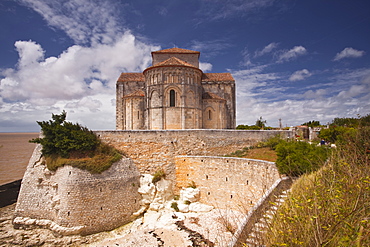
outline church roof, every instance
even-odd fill
[[[230,73],[203,73],[202,78],[202,82],[206,82],[221,81],[234,81],[234,79]]]
[[[205,92],[204,94],[203,92],[202,98],[205,99],[210,99],[221,100],[226,101],[225,99],[213,93],[209,92]]]
[[[124,98],[131,97],[144,97],[145,95],[144,91],[140,90],[138,90],[130,94],[124,96]]]
[[[120,77],[118,78],[117,82],[134,81],[145,81],[145,79],[143,73],[121,73]]]
[[[172,57],[168,59],[153,66],[151,67],[162,66],[181,66],[196,67],[191,64],[184,61],[175,57]]]
[[[200,54],[200,52],[198,51],[196,51],[185,49],[174,47],[176,48],[171,48],[157,51],[153,51],[152,54],[155,53],[155,54],[158,53],[166,53],[175,54],[173,53],[177,54],[179,53],[196,54]]]
[[[193,65],[175,57],[172,57],[162,62],[156,64],[144,70],[145,71],[154,68],[158,67],[175,66],[182,66],[195,68],[199,70],[199,68],[198,68]]]

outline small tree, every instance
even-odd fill
[[[68,165],[89,171],[92,173],[100,173],[106,170],[115,162],[119,161],[123,156],[114,148],[105,143],[101,142],[99,138],[91,131],[85,127],[65,121],[66,117],[66,113],[64,110],[61,114],[57,115],[52,114],[52,120],[40,122],[36,122],[41,126],[43,137],[30,140],[30,142],[42,144],[42,154],[45,156],[46,164],[49,170],[56,171],[60,166]]]
[[[52,120],[47,121],[37,122],[40,125],[42,133],[44,137],[42,138],[37,138],[30,140],[30,142],[42,144],[42,154],[45,156],[56,155],[60,156],[64,158],[69,158],[71,154],[75,154],[77,152],[86,154],[94,152],[98,146],[100,142],[97,136],[91,131],[85,127],[83,127],[80,125],[65,121],[66,117],[66,113],[64,110],[60,115],[56,115],[52,114]]]
[[[260,129],[264,129],[265,127],[265,125],[267,121],[265,120],[263,120],[262,116],[258,119],[257,120],[255,125],[259,127]]]

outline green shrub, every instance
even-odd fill
[[[298,142],[292,141],[281,141],[276,147],[277,156],[278,156],[276,163],[278,169],[281,174],[286,174],[289,176],[299,176],[305,173],[315,171],[322,167],[327,159],[330,151],[328,148],[319,146],[312,145],[308,143],[299,141]]]
[[[165,172],[161,169],[159,170],[157,170],[153,176],[152,181],[152,183],[155,183],[159,181],[163,178],[165,178]]]
[[[171,204],[171,208],[172,208],[177,212],[179,212],[178,203],[176,202],[172,202]]]
[[[344,137],[349,135],[353,135],[356,133],[356,129],[347,127],[339,126],[337,127],[331,127],[326,129],[322,129],[319,134],[318,137],[332,143],[341,143],[346,142],[345,138]]]
[[[263,147],[268,147],[273,150],[275,150],[278,144],[283,143],[281,142],[285,142],[284,141],[280,135],[276,135],[272,137],[271,137],[265,142],[264,143]]]
[[[49,170],[55,171],[60,167],[66,165],[70,165],[74,167],[86,170],[92,173],[100,173],[106,170],[115,162],[119,161],[123,156],[114,148],[106,144],[101,142],[99,138],[91,131],[85,127],[65,121],[66,117],[66,112],[64,111],[59,115],[52,114],[52,120],[40,122],[36,122],[40,125],[43,137],[30,140],[33,143],[38,143],[42,145],[42,154],[46,160],[46,164]]]
[[[60,115],[56,115],[52,114],[52,120],[47,121],[37,122],[41,128],[43,138],[37,138],[30,140],[30,142],[42,144],[42,154],[45,156],[56,155],[60,156],[64,158],[69,158],[70,154],[83,153],[86,155],[96,150],[100,143],[100,141],[96,135],[91,131],[84,127],[78,124],[74,124],[70,122],[65,121],[66,117],[66,113],[64,110]]]
[[[196,189],[197,187],[194,181],[192,181],[188,184],[188,188],[191,188]]]

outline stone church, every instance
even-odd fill
[[[199,66],[199,60],[200,52],[178,48],[172,48],[152,52],[152,66],[148,67],[141,73],[122,73],[117,81],[116,88],[116,130],[136,130],[189,129],[235,129],[235,81],[230,73],[203,73]]]

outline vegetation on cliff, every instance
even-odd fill
[[[42,153],[45,158],[48,169],[54,171],[59,167],[66,165],[70,165],[82,169],[87,170],[92,173],[100,173],[107,169],[115,162],[121,159],[122,157],[116,149],[104,143],[89,129],[78,124],[74,124],[66,121],[66,112],[64,111],[59,115],[52,114],[52,120],[47,121],[37,122],[40,125],[43,137],[33,139],[29,142],[38,143],[42,145]]]
[[[369,167],[370,149],[370,127],[359,127],[357,130],[343,133],[328,162],[316,172],[302,176],[294,183],[290,195],[286,201],[278,210],[269,228],[265,241],[267,246],[370,246],[370,171]]]

